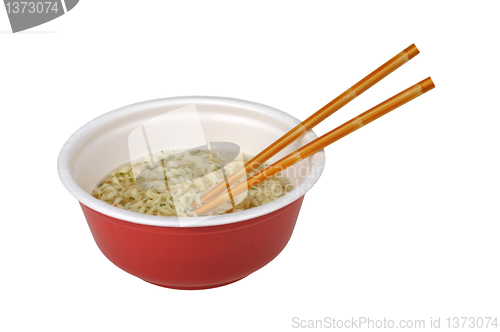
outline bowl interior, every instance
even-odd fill
[[[194,105],[206,142],[230,142],[238,144],[242,151],[253,156],[257,154],[299,123],[298,120],[282,112],[263,105],[242,101],[223,98],[195,97],[185,97],[159,100],[135,104],[108,113],[90,122],[75,133],[68,141],[61,152],[59,163],[59,170],[63,183],[84,204],[92,204],[92,208],[109,215],[109,206],[104,209],[105,203],[94,199],[89,195],[98,182],[114,168],[130,161],[129,140],[131,133],[149,120],[170,114],[178,114],[175,110]],[[324,164],[324,153],[320,152],[310,158],[303,160],[283,172],[294,186],[296,199],[312,186],[319,176]],[[164,124],[165,130],[177,137],[188,137],[190,133],[182,116],[170,116]],[[309,132],[269,160],[269,164],[278,160],[317,137],[313,132]],[[125,212],[132,215],[133,219],[124,218],[137,223],[137,213],[119,210],[121,218]],[[74,184],[96,202],[86,199],[84,203],[81,198],[84,193],[74,189]],[[177,147],[178,143],[169,141],[162,147],[167,150],[173,147]],[[313,183],[308,183],[306,188],[300,188],[307,178]],[[265,206],[261,206],[247,211],[235,213],[232,215],[242,214]],[[313,168],[317,168],[316,174],[312,174]],[[180,218],[155,217],[157,218],[178,219]]]

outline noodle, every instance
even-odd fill
[[[127,164],[117,167],[96,186],[92,193],[93,197],[121,209],[149,215],[165,216],[196,217],[196,213],[192,211],[195,207],[191,207],[193,200],[197,205],[201,205],[200,197],[216,185],[224,180],[224,171],[227,177],[251,159],[248,155],[242,155],[226,165],[224,163],[224,157],[218,152],[211,152],[204,150],[195,151],[185,151],[174,155],[163,152],[155,154],[156,159],[162,162],[155,165],[145,161],[133,165]],[[293,187],[282,174],[278,173],[246,191],[246,197],[242,194],[210,211],[207,215],[215,215],[246,210],[271,202],[291,191]],[[267,165],[263,164],[247,175],[250,176],[262,170]],[[235,183],[246,180],[245,178]],[[139,175],[135,179],[134,174]]]

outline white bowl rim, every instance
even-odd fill
[[[310,157],[311,168],[306,177],[294,190],[274,201],[261,206],[240,212],[216,216],[192,218],[188,217],[168,217],[147,215],[120,209],[96,199],[80,187],[71,176],[68,165],[72,152],[72,147],[85,137],[88,132],[96,127],[112,121],[116,118],[148,108],[174,104],[195,103],[221,104],[237,106],[246,106],[257,112],[264,112],[292,126],[296,126],[300,121],[291,115],[266,105],[239,99],[224,97],[202,96],[182,96],[157,99],[141,102],[122,107],[104,114],[92,120],[80,128],[70,136],[61,149],[58,159],[58,174],[64,186],[79,202],[91,209],[113,218],[139,224],[164,227],[199,227],[214,226],[234,223],[260,217],[280,209],[294,202],[303,196],[318,180],[323,170],[325,163],[325,154],[323,149]],[[312,140],[318,137],[312,130],[305,135],[310,135]]]

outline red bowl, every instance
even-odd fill
[[[108,259],[123,270],[148,282],[165,287],[181,289],[200,289],[217,287],[231,283],[243,278],[267,264],[281,252],[291,237],[305,193],[313,186],[321,174],[325,161],[323,150],[284,172],[294,185],[294,190],[273,202],[248,210],[220,216],[189,218],[149,216],[116,208],[92,197],[89,193],[102,177],[115,167],[127,161],[127,138],[131,131],[145,121],[164,113],[188,105],[196,105],[207,141],[229,141],[238,144],[245,152],[256,154],[300,122],[296,119],[285,113],[264,105],[233,99],[209,97],[182,97],[150,101],[132,105],[110,112],[88,123],[72,135],[62,148],[58,162],[58,169],[61,180],[67,189],[79,200],[93,236],[99,248]],[[271,159],[271,163],[317,137],[312,131]]]

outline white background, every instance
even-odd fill
[[[198,331],[293,331],[292,319],[346,319],[363,316],[373,319],[426,319],[441,317],[442,328],[448,316],[500,316],[499,168],[499,37],[498,1],[400,1],[228,2],[82,0],[71,12],[51,22],[22,33],[11,34],[6,12],[0,8],[0,89],[2,177],[0,239],[0,331]],[[204,291],[179,291],[153,286],[125,273],[108,261],[97,248],[76,200],[60,185],[55,164],[62,144],[78,128],[99,115],[128,104],[156,98],[191,95],[225,96],[255,101],[281,109],[302,120],[413,42],[422,53],[314,129],[320,135],[389,97],[431,75],[437,88],[325,149],[328,163],[320,181],[306,196],[294,233],[285,250],[270,264],[235,284]]]

